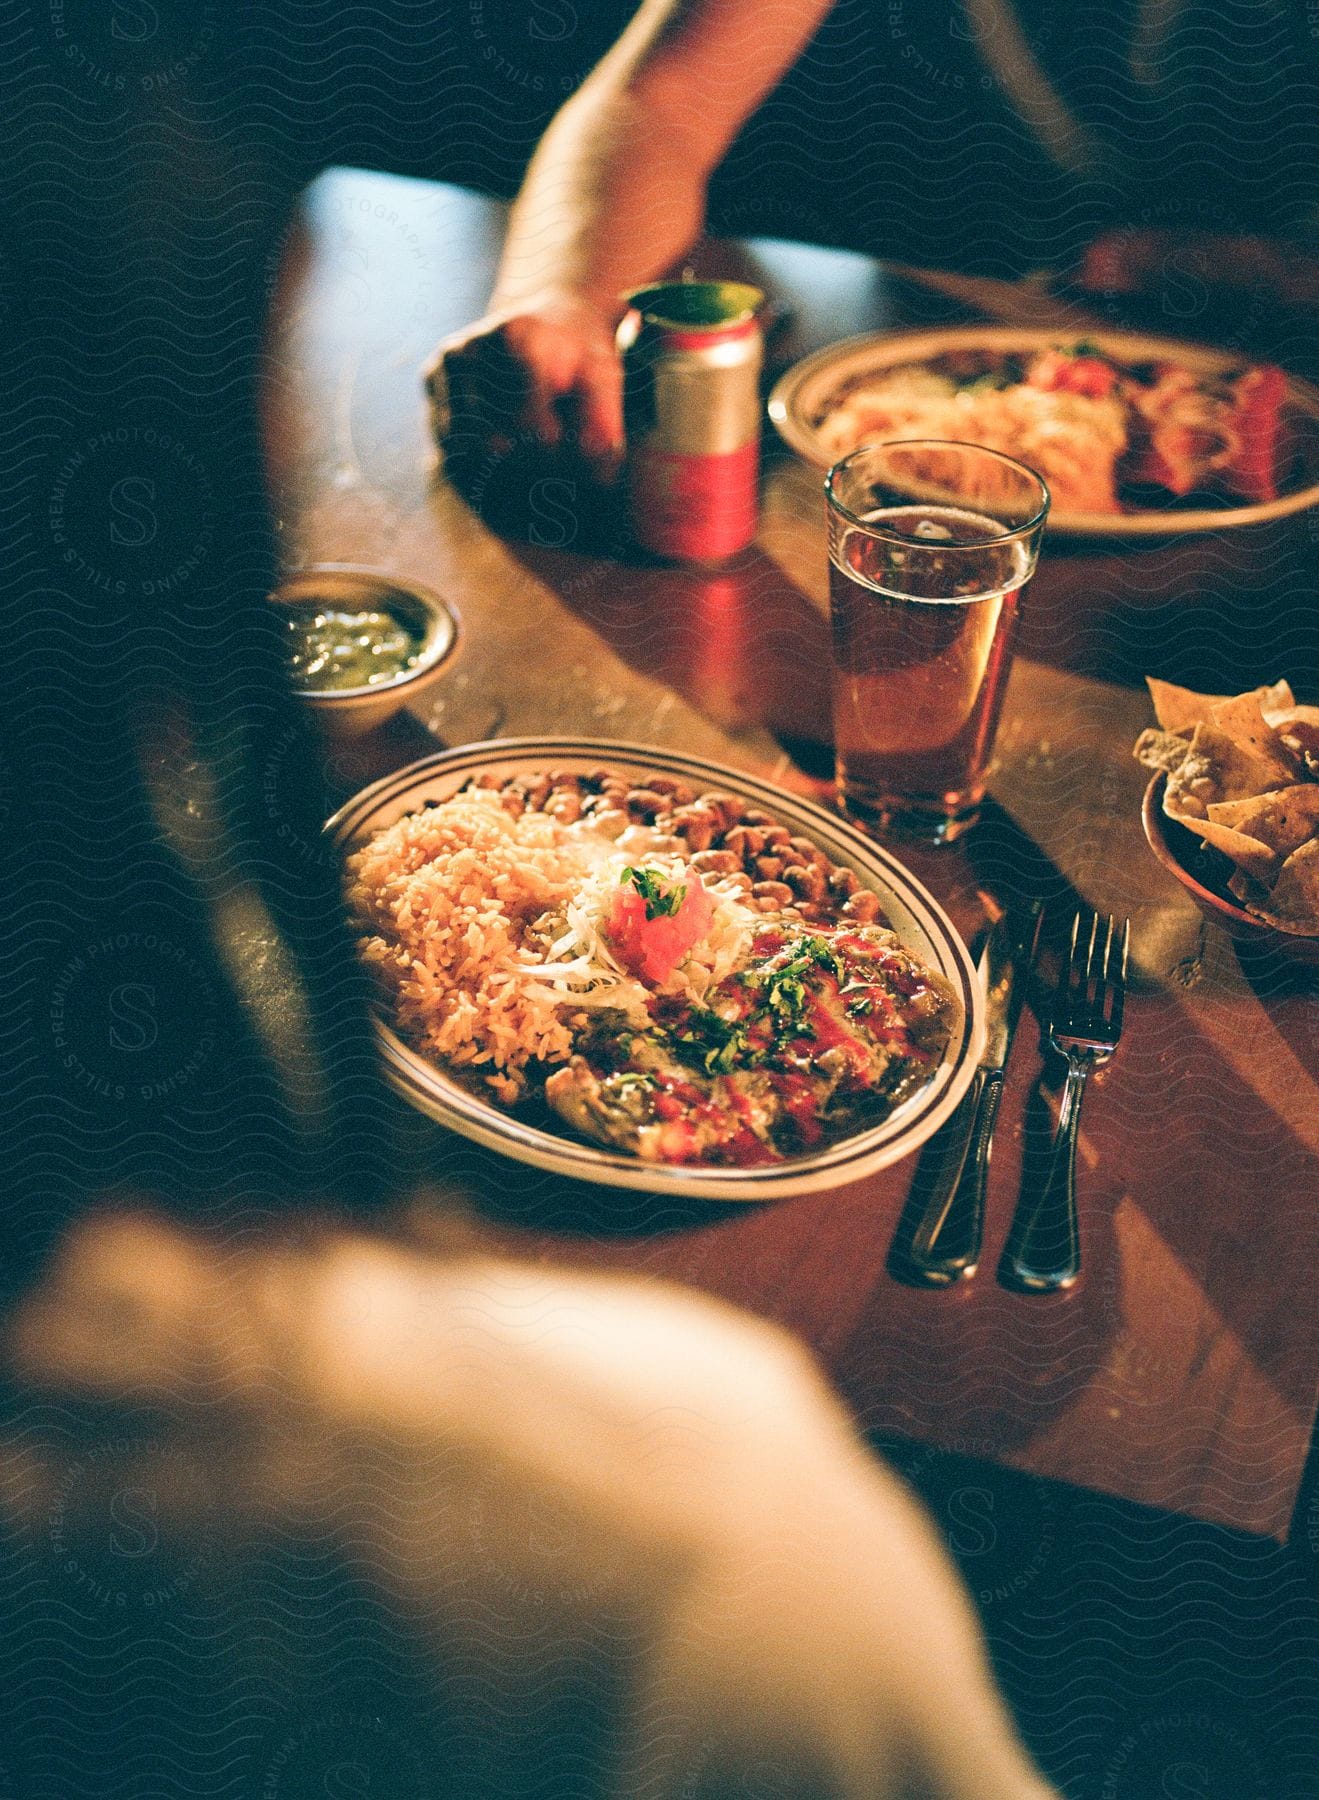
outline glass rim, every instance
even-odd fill
[[[983,548],[1013,540],[1029,533],[1046,520],[1051,506],[1051,493],[1044,478],[1028,466],[1002,452],[964,440],[914,438],[910,439],[883,439],[859,446],[832,466],[825,476],[824,490],[828,504],[852,524],[876,537],[889,539],[904,545],[934,547],[934,540],[861,518],[842,502],[834,489],[835,478],[859,457],[878,450],[920,445],[928,447],[970,449],[1010,466],[1037,484],[1043,497],[1040,507],[1032,517],[1020,525],[1005,526],[991,535],[959,540],[954,544],[939,542],[939,548],[957,550]]]

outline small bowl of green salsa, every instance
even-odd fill
[[[283,614],[285,651],[290,678],[300,697],[338,734],[356,736],[374,728],[406,704],[418,701],[445,669],[458,638],[458,620],[450,604],[429,589],[363,569],[327,564],[286,579],[270,598]]]

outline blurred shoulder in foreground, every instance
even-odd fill
[[[667,1796],[1041,1797],[1049,1793],[1019,1748],[992,1688],[970,1606],[918,1506],[863,1450],[807,1358],[784,1336],[725,1307],[656,1282],[542,1270],[494,1255],[427,1205],[407,1246],[305,1223],[259,1245],[220,1244],[140,1210],[90,1214],[9,1323],[11,1392],[3,1454],[10,1527],[30,1578],[9,1625],[21,1643],[42,1613],[68,1648],[51,1697],[114,1637],[121,1678],[162,1709],[138,1754],[150,1762],[211,1720],[207,1670],[263,1688],[271,1727],[254,1745],[253,1791],[321,1795],[333,1770],[358,1770],[358,1793]],[[184,1648],[171,1671],[143,1673],[162,1638]],[[259,1789],[262,1767],[290,1740],[276,1786]]]

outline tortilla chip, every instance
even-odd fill
[[[1167,733],[1189,732],[1198,724],[1212,722],[1212,708],[1228,696],[1204,695],[1152,677],[1147,677],[1146,681],[1159,725]]]
[[[1270,886],[1278,870],[1280,858],[1268,845],[1244,833],[1208,819],[1181,820],[1206,843],[1229,857],[1238,868],[1245,871],[1266,887]]]
[[[1319,730],[1319,706],[1297,705],[1293,702],[1281,710],[1263,709],[1267,722],[1276,730],[1282,731],[1294,725],[1304,724],[1315,730]]]
[[[1146,767],[1171,773],[1180,768],[1190,749],[1190,741],[1188,737],[1149,727],[1139,737],[1133,749],[1133,756]]]
[[[1319,783],[1304,783],[1251,798],[1211,804],[1208,810],[1210,821],[1243,833],[1265,844],[1283,859],[1319,833]]]
[[[1251,909],[1279,928],[1304,935],[1319,934],[1319,839],[1313,839],[1286,858],[1270,896],[1267,913],[1261,907]]]
[[[1261,711],[1267,723],[1276,728],[1280,720],[1296,708],[1294,695],[1289,683],[1283,679],[1257,690]],[[1315,708],[1303,709],[1315,713]]]
[[[1262,768],[1269,765],[1274,771],[1274,779],[1261,781],[1250,791],[1257,792],[1294,781],[1300,772],[1295,759],[1264,719],[1257,693],[1251,692],[1219,703],[1213,710],[1213,725]]]
[[[1190,813],[1192,817],[1205,818],[1212,803],[1248,798],[1296,784],[1298,772],[1294,764],[1240,739],[1216,725],[1197,725],[1191,739],[1190,753],[1176,772],[1169,777],[1164,809],[1173,817],[1173,805]],[[1260,719],[1260,731],[1267,731]]]

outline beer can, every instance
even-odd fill
[[[682,281],[653,285],[628,294],[629,310],[618,332],[623,355],[629,516],[634,537],[643,548],[667,559],[702,562],[723,560],[751,543],[757,527],[763,338],[756,313],[764,297],[755,287],[728,281]]]

